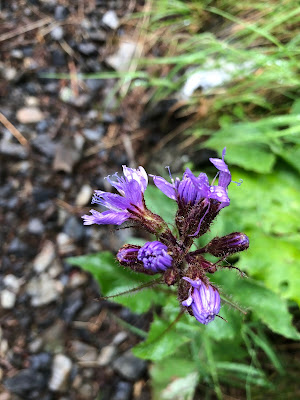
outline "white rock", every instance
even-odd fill
[[[119,26],[120,25],[119,20],[115,12],[116,11],[110,10],[103,15],[102,22],[106,25],[112,29],[117,29]]]
[[[123,331],[119,332],[115,335],[115,336],[112,342],[112,344],[116,345],[117,346],[127,339],[128,337],[128,336],[127,332]]]
[[[87,184],[83,186],[82,187],[78,194],[76,198],[76,205],[79,206],[83,206],[90,202],[93,191],[91,187]]]
[[[16,294],[17,294],[22,283],[22,280],[11,274],[7,274],[3,279],[3,282],[6,287]]]
[[[68,282],[68,287],[73,288],[73,289],[78,287],[86,283],[88,279],[89,279],[87,274],[86,273],[82,271],[78,271],[71,274],[71,275]]]
[[[114,54],[106,58],[106,63],[117,71],[124,72],[128,70],[130,64],[133,57],[134,56],[137,45],[137,43],[132,41],[129,39],[125,39],[120,42],[120,43],[118,51]]]
[[[51,241],[47,240],[44,244],[41,251],[36,257],[33,262],[33,267],[36,272],[41,273],[39,272],[44,272],[51,264],[54,260],[55,256],[55,247],[53,243]]]
[[[11,309],[14,307],[16,300],[16,294],[6,289],[5,289],[1,291],[1,305],[3,309]]]
[[[53,301],[56,300],[59,295],[61,288],[58,282],[50,278],[49,274],[44,273],[39,276],[34,278],[28,283],[27,287],[27,291],[31,297],[31,302],[32,306],[37,307],[42,306],[48,304]]]
[[[62,232],[60,232],[57,236],[57,243],[60,255],[64,255],[68,253],[72,252],[76,249],[75,248],[73,241],[66,233]]]
[[[25,104],[30,107],[35,107],[39,105],[39,99],[37,97],[31,96],[27,96],[25,99]]]
[[[56,26],[51,32],[50,34],[52,38],[53,39],[59,41],[62,39],[64,35],[64,31],[62,27],[60,26]]]
[[[49,383],[49,389],[56,392],[63,391],[67,388],[68,378],[69,378],[72,367],[72,363],[70,359],[64,355],[62,354],[57,354],[54,358],[52,366],[52,371]]]
[[[110,345],[103,347],[98,358],[97,362],[99,366],[105,366],[109,365],[115,356],[116,354],[116,349],[114,346]]]
[[[18,110],[16,115],[19,122],[25,124],[37,123],[38,122],[44,119],[44,114],[36,107],[25,107]]]

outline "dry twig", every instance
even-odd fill
[[[19,142],[22,145],[27,147],[29,144],[27,140],[13,124],[0,112],[0,121],[11,133]]]

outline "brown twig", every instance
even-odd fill
[[[16,29],[10,32],[5,33],[0,36],[0,42],[11,39],[12,38],[16,36],[18,36],[29,31],[39,28],[45,25],[46,25],[52,21],[52,18],[48,17],[26,25]]]
[[[15,126],[0,112],[0,121],[10,132],[19,142],[22,145],[28,147],[29,144],[27,140]]]

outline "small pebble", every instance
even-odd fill
[[[53,40],[61,41],[59,40],[63,39],[64,35],[64,31],[62,27],[60,26],[55,27],[51,32],[50,35]]]
[[[112,361],[116,354],[116,350],[115,346],[109,345],[102,348],[99,356],[97,362],[99,366],[105,366],[109,365]]]
[[[116,29],[118,28],[120,23],[115,11],[111,10],[109,10],[103,15],[102,22],[107,26],[112,29]]]
[[[75,202],[77,206],[84,206],[91,201],[91,199],[93,191],[91,187],[87,184],[86,184],[82,186],[76,198],[76,200]]]
[[[33,262],[33,267],[36,272],[40,273],[45,271],[51,264],[54,260],[56,252],[55,251],[55,247],[53,243],[51,241],[47,240],[44,244],[41,251],[40,252],[36,257]]]
[[[66,390],[68,386],[68,381],[71,371],[72,367],[72,363],[70,359],[66,356],[62,354],[56,354],[53,361],[52,368],[52,372],[49,383],[49,387],[51,391],[57,392]]]
[[[17,111],[16,117],[20,123],[27,124],[36,123],[44,119],[44,114],[36,107],[23,107]]]
[[[1,305],[3,309],[11,309],[15,306],[16,298],[16,294],[6,289],[5,289],[1,291],[0,295]]]

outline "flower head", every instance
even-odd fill
[[[187,204],[191,206],[199,203],[203,199],[210,199],[219,203],[220,203],[219,209],[229,205],[230,201],[227,194],[227,188],[232,179],[228,167],[224,161],[226,149],[225,147],[222,153],[222,159],[212,158],[210,160],[219,171],[219,185],[210,185],[207,175],[204,173],[200,173],[197,178],[187,167],[181,181],[179,178],[173,179],[171,183],[159,176],[153,176],[154,183],[165,195],[181,204]]]
[[[214,320],[216,315],[220,312],[220,296],[218,290],[209,284],[207,285],[200,279],[193,280],[187,277],[183,277],[184,280],[191,284],[191,288],[189,290],[189,295],[187,299],[182,302],[182,305],[186,307],[191,307],[192,314],[199,322],[206,325],[210,322]]]
[[[82,217],[85,225],[98,224],[112,224],[119,225],[131,218],[136,219],[136,213],[142,212],[145,208],[143,195],[148,183],[148,177],[143,167],[139,167],[139,169],[133,169],[123,166],[124,177],[119,177],[116,172],[113,176],[115,180],[111,179],[108,175],[107,179],[111,184],[111,185],[117,189],[120,194],[114,194],[98,190],[95,191],[92,202],[108,208],[108,210],[101,213],[95,210],[90,210],[91,215],[85,215]]]
[[[168,249],[166,245],[158,241],[151,242],[147,242],[143,247],[141,247],[138,253],[138,260],[142,261],[146,269],[150,269],[156,272],[163,272],[168,268],[172,266],[173,259],[168,253]]]

